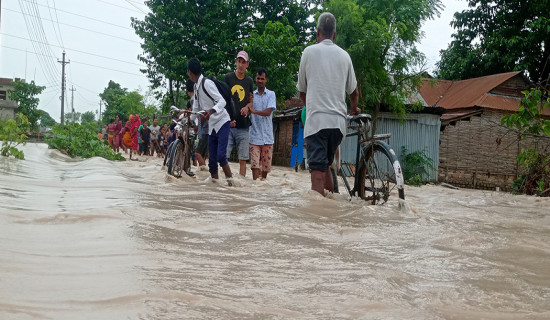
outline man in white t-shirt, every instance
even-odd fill
[[[155,151],[157,152],[157,157],[160,157],[160,147],[158,141],[158,137],[160,133],[160,127],[158,124],[158,119],[154,117],[153,121],[153,125],[149,127],[151,131],[151,149],[150,154],[152,157]]]
[[[336,151],[346,132],[346,123],[347,107],[345,99],[348,92],[352,106],[350,114],[359,114],[358,102],[357,83],[351,59],[348,53],[333,42],[336,36],[336,19],[331,13],[325,12],[319,16],[317,27],[317,44],[307,47],[303,52],[300,63],[297,88],[300,93],[300,97],[306,107],[306,122],[304,130],[305,142],[307,146],[308,162],[311,172],[312,189],[324,196],[324,189],[333,192],[333,183],[329,168],[334,158]]]

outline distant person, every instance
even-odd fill
[[[145,157],[146,156],[150,155],[149,151],[150,147],[151,135],[151,130],[148,126],[148,120],[144,120],[144,121],[140,130],[139,130],[142,143],[142,153]]]
[[[252,105],[253,101],[253,82],[252,78],[246,75],[246,71],[249,65],[249,57],[246,51],[240,51],[237,55],[235,62],[236,66],[236,71],[226,74],[225,81],[231,90],[235,107],[235,120],[232,120],[229,138],[227,152],[227,158],[230,158],[234,145],[237,149],[240,168],[239,171],[240,175],[244,177],[246,174],[246,163],[249,159],[249,128],[251,123],[249,115],[249,109]]]
[[[141,126],[141,120],[137,114],[133,115],[130,115],[131,127],[130,131],[132,139],[132,144],[130,152],[130,159],[132,159],[132,154],[137,154],[139,146],[138,144],[139,142],[138,136],[139,136],[138,128]]]
[[[157,153],[157,157],[160,157],[160,152],[161,152],[159,143],[158,142],[158,135],[159,137],[161,127],[158,124],[158,119],[154,117],[153,121],[153,125],[149,127],[151,131],[150,155],[153,156],[155,152]]]
[[[266,179],[271,167],[274,140],[273,131],[272,114],[276,107],[276,96],[274,92],[266,88],[268,76],[267,71],[263,68],[258,68],[256,76],[256,80],[257,90],[254,91],[253,105],[250,109],[251,114],[252,125],[249,130],[250,136],[250,158],[253,180],[259,179],[260,175],[262,179]]]
[[[331,13],[325,12],[319,16],[317,26],[317,44],[309,46],[303,51],[300,63],[297,88],[304,105],[306,105],[307,120],[305,124],[304,135],[307,146],[308,163],[311,171],[311,179],[312,189],[324,196],[324,189],[334,193],[332,177],[329,168],[333,161],[337,149],[346,133],[346,116],[347,112],[346,93],[350,94],[351,114],[359,113],[358,102],[357,83],[351,59],[348,53],[333,43],[336,36],[336,19]]]
[[[218,164],[222,168],[227,179],[232,178],[231,170],[226,155],[230,126],[230,117],[225,108],[226,103],[223,97],[219,92],[215,84],[212,80],[208,79],[203,80],[202,70],[200,62],[197,58],[193,58],[188,61],[188,77],[195,83],[193,101],[193,111],[206,111],[206,116],[205,120],[209,122],[209,138],[208,142],[209,154],[209,171],[213,179],[219,179],[218,170]],[[207,97],[206,90],[212,98]],[[233,184],[228,179],[229,185]],[[204,88],[200,87],[203,83]]]
[[[122,142],[122,137],[123,139],[122,132],[122,122],[119,116],[120,115],[116,115],[115,122],[115,128],[113,141],[114,141],[115,152],[120,152],[121,145],[124,150],[124,145]]]

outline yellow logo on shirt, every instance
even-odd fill
[[[239,101],[243,101],[245,97],[245,91],[243,87],[241,85],[237,84],[232,87],[231,92],[234,96],[236,92],[237,93],[239,98]]]

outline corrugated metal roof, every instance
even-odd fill
[[[435,80],[431,79],[425,80],[423,85],[420,89],[420,94],[429,105],[442,107],[449,110],[454,109],[478,106],[483,106],[483,102],[486,101],[487,95],[494,88],[522,72],[517,71],[458,81],[440,80]],[[499,108],[499,99],[504,99],[504,96],[496,96],[490,99],[491,103],[488,107]]]

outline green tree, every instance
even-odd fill
[[[0,155],[8,157],[11,155],[18,159],[24,159],[24,155],[23,152],[17,149],[17,146],[21,144],[25,144],[28,137],[26,134],[30,127],[30,123],[25,115],[21,113],[15,113],[15,119],[1,120],[0,118],[0,141],[2,141],[2,144],[0,148]]]
[[[66,122],[71,122],[80,123],[81,119],[81,115],[83,115],[79,112],[67,112],[69,113],[65,113],[65,118],[64,118]],[[73,119],[73,115],[74,117],[74,122]]]
[[[547,82],[550,72],[550,14],[548,0],[501,0],[497,1],[481,0],[468,0],[469,9],[455,13],[454,19],[451,23],[455,30],[452,41],[447,49],[441,52],[441,59],[437,64],[439,78],[458,80],[505,72],[525,70],[530,79],[536,83]]]
[[[545,137],[550,138],[550,120],[545,119],[543,116],[545,110],[550,111],[550,93],[546,90],[539,88],[535,88],[531,90],[523,92],[524,96],[516,113],[507,115],[501,118],[501,123],[517,134],[518,140],[527,137]],[[517,158],[518,163],[524,171],[521,176],[514,184],[514,189],[519,192],[529,194],[536,194],[542,196],[550,196],[550,145],[547,143],[546,148],[538,151],[534,149],[526,149],[521,151]]]
[[[13,83],[14,88],[13,90],[9,89],[8,92],[10,99],[18,102],[18,106],[15,112],[22,113],[27,119],[31,126],[31,129],[37,129],[37,124],[40,114],[37,108],[39,103],[39,99],[36,96],[40,94],[46,87],[36,85],[34,81],[28,83],[21,81],[17,81]]]
[[[83,113],[81,117],[81,122],[82,124],[86,123],[90,123],[95,124],[96,120],[95,119],[95,115],[93,111],[87,111]]]
[[[107,124],[111,119],[115,119],[116,115],[119,115],[122,119],[126,119],[131,114],[137,114],[141,117],[146,116],[151,117],[159,112],[156,106],[150,101],[148,101],[149,105],[146,106],[144,102],[144,98],[138,90],[128,91],[128,89],[120,87],[121,85],[111,80],[108,85],[100,95],[99,95],[106,105],[101,119],[102,124]]]
[[[437,0],[413,0],[409,1],[393,0],[331,0],[324,3],[324,8],[334,14],[337,19],[337,37],[335,42],[349,53],[353,62],[358,83],[359,101],[360,108],[370,110],[375,119],[381,108],[386,108],[395,113],[403,115],[406,113],[406,100],[420,83],[425,61],[424,55],[417,50],[415,44],[422,38],[421,27],[422,23],[438,15],[441,9],[441,2]]]
[[[56,124],[56,121],[45,111],[40,109],[38,110],[39,116],[39,120],[41,128],[42,127],[51,127]]]
[[[296,92],[296,86],[295,79],[299,66],[301,52],[304,46],[299,44],[295,31],[292,27],[279,22],[268,22],[265,27],[263,33],[259,34],[255,31],[247,38],[245,48],[252,58],[248,70],[254,77],[259,67],[263,67],[268,71],[269,77],[267,87],[275,92],[279,103],[294,96]],[[280,50],[280,48],[288,48],[285,50]]]
[[[148,75],[152,87],[157,93],[157,99],[163,100],[163,111],[172,104],[179,105],[186,99],[184,87],[187,76],[187,61],[194,56],[198,58],[207,74],[220,77],[234,68],[234,61],[237,52],[245,46],[247,38],[255,31],[257,37],[264,34],[268,22],[280,22],[284,25],[293,27],[300,46],[312,37],[311,12],[320,1],[265,0],[260,1],[244,0],[192,1],[178,0],[170,1],[152,0],[146,2],[151,11],[143,20],[132,19],[132,26],[143,41],[143,54],[139,56],[139,60],[147,64],[147,69],[141,70]],[[290,48],[282,46],[273,49],[279,52],[287,52]],[[167,93],[161,92],[167,87]],[[252,61],[257,58],[251,55]],[[294,83],[288,83],[289,88]]]

